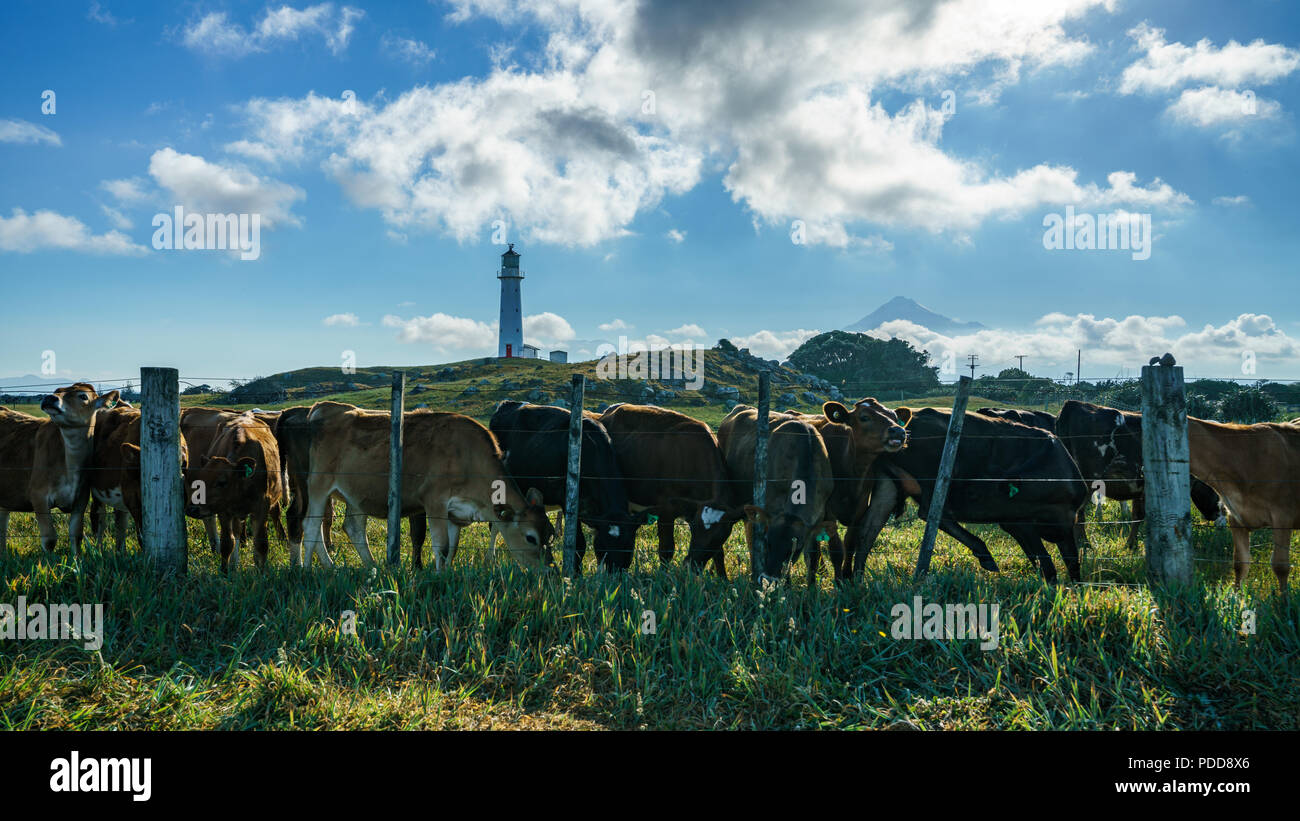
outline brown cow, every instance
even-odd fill
[[[767,531],[767,543],[761,571],[763,577],[776,579],[783,576],[788,563],[800,553],[804,554],[811,584],[815,573],[815,548],[817,532],[826,515],[826,509],[833,487],[833,475],[825,444],[817,429],[806,421],[770,413],[771,434],[768,442],[766,498],[763,506],[745,505],[746,536],[752,550],[755,523],[763,524]],[[744,484],[753,482],[755,443],[758,414],[755,408],[738,404],[721,423],[718,439],[730,476]]]
[[[878,454],[896,452],[906,445],[906,429],[900,425],[897,415],[872,397],[856,402],[852,411],[839,402],[826,402],[821,415],[785,411],[787,415],[804,420],[817,428],[826,445],[834,479],[834,489],[827,506],[827,518],[821,528],[827,535],[830,556],[835,579],[841,581],[852,578],[852,561],[865,534],[864,521],[869,509],[871,480],[868,474]],[[845,524],[846,530],[843,541],[839,538],[838,523]],[[814,543],[813,557],[814,567],[820,554]]]
[[[307,508],[307,495],[310,464],[311,428],[306,420],[311,406],[295,406],[278,411],[273,427],[280,452],[288,500],[285,512],[285,521],[289,544],[290,566],[299,567],[304,536],[303,522]],[[421,515],[412,515],[408,519],[413,550],[413,562],[417,568],[422,567],[422,549],[426,536],[426,519]],[[333,503],[324,506],[323,534],[326,553],[333,550],[331,533],[333,518]],[[362,515],[348,510],[344,515]]]
[[[97,421],[90,475],[90,493],[94,502],[114,511],[116,544],[119,551],[125,548],[125,525],[128,512],[135,523],[138,541],[143,545],[140,464],[141,411],[128,407],[118,407],[101,413]],[[188,468],[188,450],[185,438],[180,435],[181,470]],[[97,533],[97,538],[102,541],[103,533]]]
[[[1235,556],[1234,566],[1236,587],[1240,587],[1248,574],[1251,561],[1250,531],[1261,528],[1272,528],[1274,547],[1271,563],[1283,594],[1288,588],[1290,535],[1293,529],[1300,528],[1300,495],[1295,484],[1300,480],[1300,428],[1293,423],[1226,424],[1188,417],[1190,472],[1212,487],[1220,496],[1232,534]]]
[[[526,498],[505,472],[500,444],[487,428],[469,417],[456,413],[415,410],[404,415],[402,516],[424,513],[437,570],[452,558],[460,529],[474,520],[494,523],[518,563],[538,568],[550,562],[544,536],[549,527],[539,493]],[[366,564],[374,564],[366,542],[364,516],[387,517],[390,418],[388,413],[360,410],[350,405],[329,401],[315,403],[307,417],[311,435],[308,507],[305,519],[305,567],[315,554],[327,568],[334,565],[321,539],[324,509],[333,494],[341,496],[349,507],[343,528]]]
[[[220,547],[222,572],[238,567],[240,544],[245,538],[245,519],[251,518],[256,567],[264,569],[269,548],[268,526],[273,524],[283,537],[283,529],[279,519],[280,504],[284,495],[283,479],[278,448],[272,430],[250,412],[237,415],[220,426],[207,450],[187,476],[188,501],[185,511],[188,516],[199,518],[216,514],[221,530]]]
[[[57,537],[50,511],[56,508],[69,513],[69,541],[73,556],[78,555],[84,530],[83,518],[88,500],[88,473],[96,418],[101,410],[111,407],[118,401],[119,392],[115,390],[100,396],[88,383],[76,383],[45,396],[40,407],[50,418],[41,419],[5,409],[0,416],[0,451],[7,465],[0,472],[0,551],[6,548],[8,514],[16,511],[35,512],[43,550],[53,552]]]
[[[237,411],[206,407],[196,406],[181,409],[180,428],[182,436],[186,441],[194,458],[193,468],[197,468],[204,458],[221,428],[241,414]],[[213,553],[220,551],[216,515],[211,515],[201,518]],[[187,496],[192,494],[195,489],[191,484],[194,478],[187,473],[185,484]]]
[[[658,517],[659,556],[664,564],[671,561],[675,552],[674,523],[679,516],[690,524],[689,564],[698,569],[711,560],[716,573],[726,579],[723,546],[743,512],[736,489],[729,486],[726,465],[716,439],[708,425],[676,411],[648,405],[615,404],[596,417],[610,435],[630,505],[635,510],[648,510]]]

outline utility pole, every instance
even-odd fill
[[[1018,361],[1018,370],[1021,370],[1023,373],[1023,360],[1028,355],[1017,355],[1012,358],[1016,358]]]
[[[974,379],[975,377],[975,371],[978,359],[978,355],[974,354],[968,355],[969,365],[971,372],[971,378]]]
[[[1076,386],[1078,385],[1081,379],[1081,349],[1077,349],[1077,361],[1075,375]]]

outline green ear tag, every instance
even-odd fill
[[[817,535],[816,539],[821,542],[828,541],[828,535],[826,531],[822,529]]]
[[[1013,498],[1019,490],[1014,484],[1009,483],[1009,498]]]
[[[647,516],[647,523],[652,524],[657,523],[658,519],[657,515],[651,514]]]
[[[245,478],[252,478],[254,471],[252,465],[245,465]]]

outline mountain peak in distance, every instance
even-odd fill
[[[843,328],[844,331],[863,332],[874,330],[884,323],[895,320],[906,320],[943,334],[966,333],[976,332],[987,327],[978,322],[962,322],[936,313],[905,296],[895,296],[871,313],[854,323]]]

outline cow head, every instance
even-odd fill
[[[905,447],[907,439],[907,432],[896,413],[885,407],[873,398],[865,398],[856,403],[851,410],[841,403],[833,401],[824,404],[823,411],[827,419],[833,422],[848,425],[853,431],[854,445],[860,453],[874,455],[883,452],[893,453]]]
[[[209,457],[202,466],[188,477],[187,488],[190,493],[185,509],[186,516],[200,518],[237,506],[241,502],[250,501],[266,490],[265,468],[254,457],[246,456],[233,461],[225,456]]]
[[[552,563],[549,546],[554,537],[555,532],[546,514],[542,493],[536,488],[530,488],[523,497],[524,505],[522,510],[510,505],[498,504],[493,508],[497,529],[502,535],[508,550],[522,566],[538,569],[549,567]]]
[[[766,531],[766,545],[762,571],[764,577],[778,579],[783,577],[789,563],[805,549],[809,547],[809,540],[816,534],[808,524],[795,514],[783,512],[771,517],[762,509],[753,505],[744,506],[747,539],[752,545],[754,525],[762,524]]]
[[[101,396],[88,383],[76,383],[43,397],[40,409],[48,415],[53,423],[61,428],[79,428],[90,427],[93,423],[95,414],[101,409],[114,407],[119,398],[119,391],[113,390]]]

